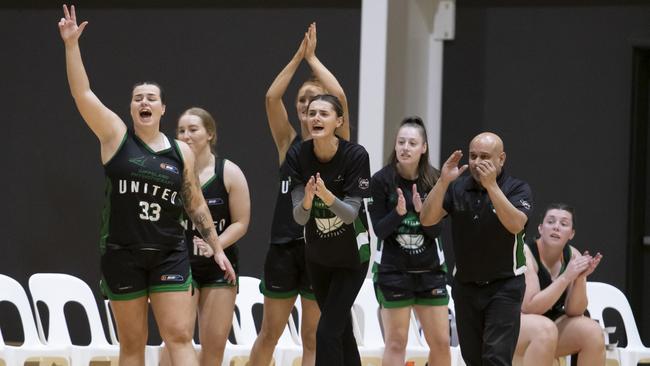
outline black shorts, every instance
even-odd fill
[[[304,297],[315,301],[315,298],[310,279],[305,266],[305,244],[303,239],[298,239],[285,244],[271,244],[267,253],[264,269],[264,275],[260,285],[260,291],[266,296],[270,298],[291,298],[299,294]]]
[[[225,273],[216,263],[213,257],[194,256],[190,256],[190,261],[194,286],[199,289],[203,288],[236,286],[236,284],[229,283],[225,278]],[[238,267],[238,248],[235,243],[224,250],[226,255],[237,275],[239,274]]]
[[[443,306],[448,304],[449,300],[449,295],[446,286],[446,273],[441,271],[430,271],[413,273],[409,272],[398,272],[376,273],[374,277],[375,292],[377,300],[382,308],[398,308],[416,305]]]
[[[107,248],[101,258],[101,270],[102,274],[101,287],[105,296],[112,300],[130,300],[141,297],[153,292],[187,291],[191,286],[192,278],[187,250],[145,249],[133,249],[123,248],[117,249]]]

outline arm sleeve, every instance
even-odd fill
[[[400,216],[390,202],[390,198],[387,192],[387,185],[384,179],[381,179],[381,172],[374,175],[371,181],[372,204],[369,207],[370,215],[375,234],[379,239],[383,240],[396,230],[404,216]]]
[[[336,198],[331,206],[328,208],[341,219],[344,223],[348,224],[352,224],[358,215],[362,200],[362,197],[352,197],[346,196],[343,201],[337,198]],[[295,216],[295,208],[294,210],[294,218]],[[301,210],[303,205],[300,205]]]
[[[302,184],[298,184],[294,186],[291,192],[291,196],[293,205],[293,217],[295,221],[299,224],[304,226],[308,221],[310,217],[310,210],[305,210],[302,204],[305,194],[304,190],[305,186]]]

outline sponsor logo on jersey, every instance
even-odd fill
[[[530,210],[531,208],[531,204],[527,201],[523,199],[521,199],[520,202],[523,207],[527,210]]]
[[[167,171],[172,172],[176,174],[179,174],[179,169],[175,166],[168,164],[164,163],[160,163],[160,168]]]
[[[363,178],[359,178],[358,184],[359,188],[364,190],[369,188],[370,184],[370,183],[369,179]]]
[[[342,177],[343,176],[339,174],[335,180],[334,178],[334,182],[340,182],[344,180],[344,178]]]
[[[206,203],[210,206],[216,205],[220,205],[224,204],[224,200],[221,198],[208,198],[207,200],[206,198]]]
[[[180,281],[184,281],[184,276],[183,276],[179,274],[163,274],[165,275],[161,275],[161,281],[169,282],[170,281],[176,282]]]
[[[147,158],[146,156],[142,156],[138,157],[129,159],[129,163],[130,162],[139,166],[144,167],[146,162]]]

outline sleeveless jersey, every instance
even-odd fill
[[[226,159],[216,157],[215,162],[214,176],[202,185],[202,192],[209,209],[218,235],[221,235],[231,223],[231,218],[229,208],[229,198],[224,182],[224,167]],[[197,248],[194,247],[193,238],[195,236],[201,237],[201,235],[195,227],[193,223],[188,218],[184,221],[186,242],[191,264],[211,263],[216,265],[213,258],[209,258],[199,255]],[[236,256],[237,249],[235,243],[224,250],[234,267],[236,264],[235,258],[231,257],[232,253]]]
[[[293,208],[290,189],[291,183],[291,176],[286,157],[293,153],[293,151],[299,148],[302,141],[299,134],[294,139],[285,155],[285,159],[279,168],[280,179],[271,229],[271,233],[270,244],[285,244],[295,240],[303,238],[303,227],[296,223],[292,215]]]
[[[167,137],[172,147],[156,152],[150,149],[132,130],[128,130],[115,154],[104,166],[106,178],[105,193],[105,201],[102,217],[100,247],[103,254],[107,246],[118,248],[148,248],[184,250],[183,229],[180,222],[183,211],[183,206],[180,193],[183,181],[183,159],[175,139]]]
[[[540,259],[540,254],[536,242],[533,242],[528,245],[530,250],[538,265],[538,276],[541,291],[551,285],[553,281],[549,272]],[[567,293],[566,289],[560,297],[547,312],[543,315],[551,319],[555,320],[565,313],[564,308]],[[561,268],[559,274],[562,274],[565,270],[572,256],[571,245],[566,245],[563,250],[562,255],[563,256]]]
[[[384,167],[372,177],[371,184],[373,199],[370,209],[373,220],[377,219],[376,214],[384,217],[393,211],[397,203],[397,197],[396,188],[400,187],[405,198],[407,211],[406,215],[393,224],[395,229],[383,240],[378,240],[378,246],[373,267],[373,272],[421,272],[434,270],[447,271],[445,260],[441,245],[438,227],[434,234],[425,232],[419,220],[419,216],[415,211],[412,201],[412,186],[418,182],[401,178],[392,164]],[[425,198],[427,193],[419,189],[421,198]],[[373,222],[377,230],[377,223]]]

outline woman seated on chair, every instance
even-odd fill
[[[596,269],[603,256],[599,253],[592,257],[587,250],[581,255],[577,249],[567,243],[575,236],[575,216],[574,209],[566,204],[556,203],[548,206],[538,227],[539,237],[525,246],[527,269],[525,275],[526,289],[522,305],[521,328],[515,355],[523,358],[523,365],[552,365],[554,358],[578,353],[578,366],[588,366],[605,365],[605,347],[602,329],[596,322],[583,315],[587,306],[586,279]]]

